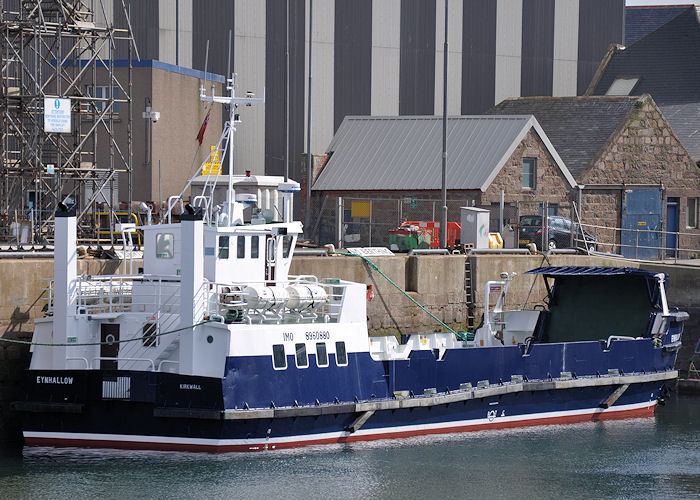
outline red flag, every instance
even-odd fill
[[[196,138],[200,145],[202,145],[206,128],[207,127],[210,114],[209,110],[202,125],[201,126]]]

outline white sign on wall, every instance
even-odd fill
[[[56,133],[71,133],[71,100],[51,97],[46,97],[44,100],[44,126],[45,132]]]

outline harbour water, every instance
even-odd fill
[[[580,498],[700,498],[700,398],[674,395],[651,418],[490,431],[258,453],[214,455],[166,452],[57,449],[29,449],[0,457],[0,496],[7,499],[22,498],[316,498]]]

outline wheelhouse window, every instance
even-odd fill
[[[163,259],[169,259],[173,258],[174,254],[174,238],[173,234],[169,233],[158,233],[156,236],[156,257]]]
[[[275,238],[269,238],[267,241],[266,256],[266,260],[269,262],[275,262]]]
[[[218,257],[220,259],[229,259],[229,236],[219,236]]]
[[[536,169],[536,159],[532,158],[522,158],[522,189],[535,189]]]
[[[687,228],[698,228],[697,219],[698,198],[687,198],[686,225]]]
[[[259,236],[252,236],[250,239],[250,257],[254,259],[260,258],[259,257]]]
[[[287,363],[285,353],[284,344],[277,344],[273,346],[273,364],[275,369],[287,369]]]
[[[306,344],[302,343],[295,344],[296,360],[296,366],[299,368],[304,368],[308,367],[308,358],[306,348]]]
[[[346,348],[345,343],[346,342],[340,341],[335,343],[336,349],[336,364],[339,366],[346,366],[348,363]]]
[[[294,238],[290,235],[286,235],[282,237],[283,253],[283,258],[288,258],[289,256],[292,244],[292,238]]]
[[[237,236],[237,259],[241,259],[245,257],[245,237],[241,236]]]
[[[316,358],[317,366],[324,367],[328,366],[328,361],[327,348],[325,343],[321,342],[316,344]]]

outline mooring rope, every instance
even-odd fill
[[[49,347],[68,346],[86,346],[109,345],[139,341],[167,335],[190,329],[211,322],[218,322],[215,320],[209,319],[192,325],[156,334],[149,334],[139,337],[121,340],[116,340],[109,342],[69,343],[44,343],[11,339],[0,338],[0,342],[11,343],[26,345],[45,346]]]
[[[329,251],[328,253],[349,257],[358,257],[365,261],[370,267],[376,271],[392,285],[416,305],[442,326],[455,335],[461,341],[473,340],[473,332],[456,331],[438,318],[425,307],[408,294],[408,293],[400,287],[384,273],[368,258],[362,255],[346,252]]]

